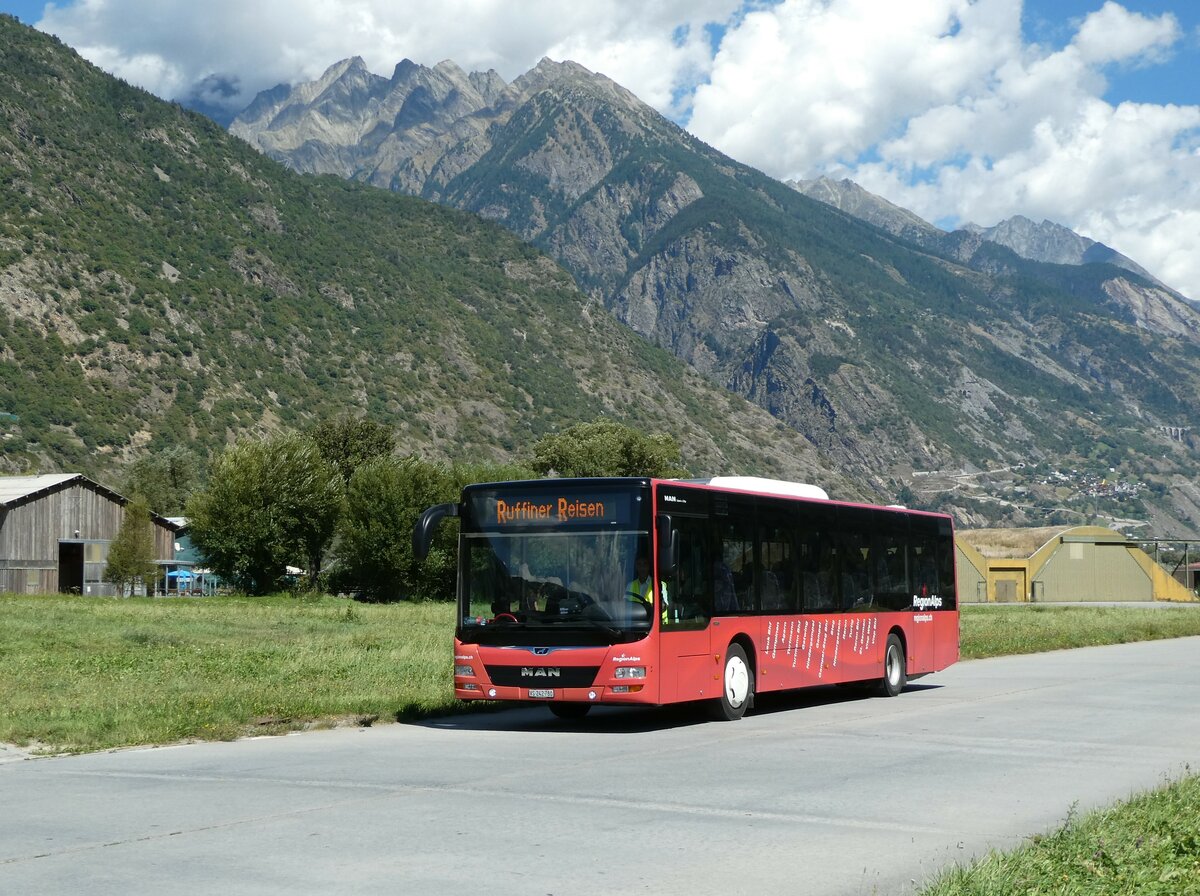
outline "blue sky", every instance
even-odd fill
[[[1185,34],[1166,63],[1160,65],[1124,68],[1116,67],[1108,72],[1111,85],[1108,97],[1112,101],[1128,100],[1152,103],[1200,104],[1200,3],[1195,0],[1133,0],[1122,3],[1127,9],[1149,15],[1173,14],[1178,20]],[[1031,42],[1045,43],[1060,47],[1074,34],[1071,24],[1101,6],[1096,0],[1025,0],[1024,32]]]
[[[361,55],[371,70],[387,76],[402,58],[429,66],[450,58],[469,71],[493,68],[510,81],[545,57],[571,60],[609,76],[713,146],[778,178],[846,177],[941,226],[990,225],[1016,214],[1053,220],[1121,251],[1182,292],[1200,299],[1200,3],[1195,0],[700,0],[341,0],[108,0],[0,1],[0,9],[56,35],[98,66],[165,98],[237,112],[266,87],[312,80],[341,58]]]

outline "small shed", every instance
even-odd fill
[[[63,592],[96,595],[115,595],[115,586],[102,581],[110,546],[122,523],[128,499],[80,474],[67,473],[0,478],[0,591],[34,594]],[[174,562],[176,527],[166,519],[152,514],[156,562],[163,566]]]
[[[1118,532],[1103,527],[1083,526],[1065,529],[961,530],[956,534],[959,596],[961,602],[984,602],[1185,601],[1196,598],[1137,545]]]

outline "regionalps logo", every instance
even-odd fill
[[[930,596],[915,596],[913,602],[914,608],[918,610],[935,609],[941,609],[943,606],[943,601],[941,597],[936,595]]]

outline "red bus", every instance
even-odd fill
[[[830,684],[861,683],[888,697],[900,693],[909,679],[943,669],[958,660],[959,646],[952,521],[944,515],[831,501],[815,486],[743,477],[691,481],[627,478],[559,479],[481,484],[465,487],[459,503],[431,506],[414,526],[414,552],[424,559],[437,524],[448,515],[460,519],[454,690],[460,700],[543,702],[557,717],[579,718],[594,704],[664,704],[707,700],[716,719],[737,720],[752,706],[756,694]]]

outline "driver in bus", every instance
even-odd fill
[[[635,560],[635,577],[628,583],[626,596],[648,603],[653,603],[653,587],[649,558],[644,554],[638,554]]]
[[[643,553],[639,553],[635,560],[635,578],[628,584],[626,597],[643,602],[648,609],[652,609],[653,601],[653,583],[649,557]],[[662,621],[667,623],[667,609],[668,599],[665,583],[661,589],[662,599]]]

